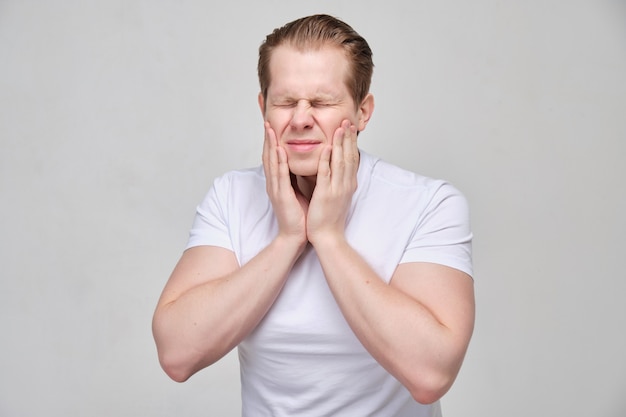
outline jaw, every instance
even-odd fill
[[[304,178],[312,177],[316,177],[318,169],[318,161],[289,161],[289,169],[292,174],[298,177],[306,177]]]
[[[298,176],[306,177],[315,176],[317,175],[318,168],[321,152],[317,150],[310,152],[291,152],[287,148],[287,159],[290,171],[292,173]]]
[[[290,160],[289,165],[290,172],[293,177],[292,184],[296,185],[301,194],[303,194],[309,201],[314,190],[317,178],[318,163],[318,159],[315,160],[297,161]]]

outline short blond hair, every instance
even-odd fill
[[[298,19],[276,29],[266,37],[259,49],[259,57],[257,69],[262,96],[267,101],[267,93],[271,80],[269,66],[273,50],[277,47],[283,45],[289,45],[299,50],[318,49],[324,46],[335,46],[344,51],[349,62],[350,74],[345,83],[351,94],[357,108],[369,92],[374,66],[372,58],[372,52],[366,40],[347,24],[339,19],[328,15],[319,14]]]

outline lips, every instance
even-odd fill
[[[286,141],[286,144],[289,149],[295,152],[309,152],[313,150],[318,147],[322,142],[318,140],[306,139],[296,139],[294,140],[290,140]]]

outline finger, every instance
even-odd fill
[[[351,126],[352,126],[349,120],[344,120],[341,125],[337,130],[333,139],[333,152],[331,169],[332,173],[333,183],[337,186],[344,184],[350,178],[352,166],[350,162],[351,154],[355,153],[351,149]]]
[[[263,154],[264,170],[265,172],[268,190],[276,190],[279,179],[279,164],[277,152],[277,143],[275,133],[267,121],[265,124],[265,137]]]
[[[269,123],[265,121],[264,128],[264,138],[262,154],[262,159],[264,167],[269,163],[269,144],[268,133]]]
[[[276,142],[275,138],[275,134],[269,123],[270,122],[265,122],[264,127],[265,129],[264,134],[263,155],[263,159],[264,163],[269,160],[270,153],[271,149]]]
[[[318,168],[316,186],[327,186],[330,181],[331,177],[331,163],[333,147],[330,145],[326,145],[322,150],[318,164]]]
[[[356,126],[350,124],[346,130],[345,128],[345,133],[343,143],[343,151],[345,163],[346,177],[347,180],[351,180],[358,170],[359,160],[359,154],[358,150],[357,141]]]
[[[344,128],[344,132],[343,143],[342,141],[344,156],[347,162],[354,162],[355,158],[357,155],[356,126],[349,124],[348,122]]]
[[[344,159],[344,147],[345,129],[346,121],[344,121],[339,128],[337,128],[333,137],[332,146],[331,169],[331,174],[333,178],[338,179],[342,177],[345,166]]]
[[[268,122],[266,122],[266,142],[264,146],[267,147],[269,175],[273,188],[276,193],[286,192],[291,193],[292,189],[290,179],[290,174],[287,156],[285,149],[279,145],[275,132]]]
[[[285,149],[277,145],[275,154],[277,159],[276,173],[277,177],[277,183],[279,190],[288,191],[292,191],[291,179],[287,156]]]
[[[264,138],[262,156],[263,167],[266,179],[266,187],[269,192],[270,180],[270,141],[268,135],[269,123],[265,122],[264,127],[265,127],[264,134]]]

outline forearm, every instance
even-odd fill
[[[269,309],[280,291],[294,263],[300,254],[302,248],[293,242],[282,238],[279,237],[246,264],[232,272],[216,279],[212,279],[195,286],[178,295],[174,294],[171,299],[160,302],[154,315],[153,330],[162,365],[170,377],[178,381],[185,380],[194,373],[212,364],[232,349],[253,330]],[[186,273],[197,273],[189,269]]]
[[[331,290],[349,325],[364,346],[376,360],[408,388],[419,402],[432,402],[439,398],[450,386],[459,370],[468,341],[465,333],[448,327],[423,303],[383,281],[354,249],[343,239],[327,239],[314,245]]]

